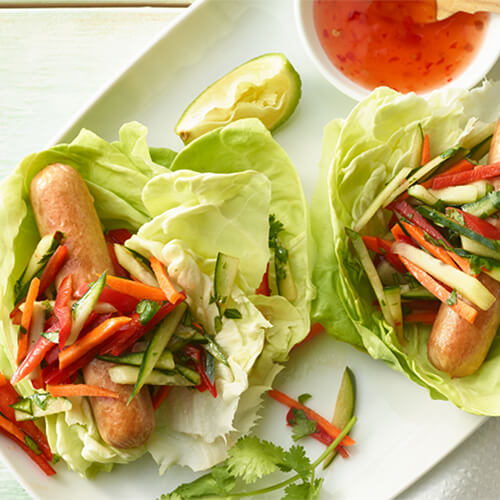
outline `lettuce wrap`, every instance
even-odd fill
[[[375,198],[402,168],[409,166],[412,142],[420,127],[430,136],[431,158],[456,145],[480,122],[488,123],[496,121],[500,113],[500,83],[486,83],[481,87],[471,91],[455,90],[434,92],[428,99],[411,94],[402,95],[388,88],[379,88],[357,105],[345,120],[335,119],[325,127],[319,171],[319,178],[311,206],[311,220],[318,253],[313,274],[313,282],[317,288],[317,295],[312,307],[312,321],[323,323],[329,334],[364,351],[372,357],[381,360],[410,379],[428,389],[432,398],[448,400],[465,411],[483,415],[500,415],[500,337],[496,337],[485,362],[475,374],[462,378],[453,378],[434,368],[427,358],[427,342],[431,327],[418,324],[405,325],[405,334],[408,344],[403,348],[399,343],[394,329],[385,322],[380,311],[374,305],[375,296],[362,266],[349,244],[346,228],[353,228],[370,206]],[[379,210],[363,230],[363,234],[381,235],[387,226],[390,215],[389,211]]]
[[[135,121],[121,127],[119,142],[109,143],[88,130],[82,130],[74,141],[28,156],[0,186],[1,220],[3,229],[0,239],[1,262],[0,311],[0,371],[8,376],[14,372],[18,327],[10,323],[9,314],[14,305],[14,286],[40,238],[29,201],[29,185],[36,173],[49,164],[58,162],[70,165],[80,172],[94,197],[96,209],[105,230],[124,227],[136,234],[125,245],[147,257],[155,256],[165,265],[171,278],[186,294],[190,310],[215,338],[224,351],[229,364],[215,363],[218,397],[185,388],[173,388],[168,401],[156,413],[156,428],[150,440],[142,447],[124,450],[111,447],[100,438],[87,398],[71,398],[72,409],[44,418],[46,433],[52,450],[64,459],[71,469],[89,478],[101,470],[111,470],[114,463],[129,463],[148,451],[157,463],[162,474],[171,464],[187,465],[196,471],[206,469],[225,459],[228,449],[240,435],[248,432],[256,422],[262,395],[282,368],[291,348],[308,334],[310,322],[310,305],[314,295],[312,280],[312,241],[305,199],[296,171],[287,155],[258,120],[246,119],[208,133],[177,153],[166,148],[150,148],[146,141],[147,128]],[[269,231],[271,214],[284,225],[279,237],[287,250],[297,293],[293,301],[276,294],[255,295],[270,260]],[[216,256],[221,252],[239,258],[239,271],[229,300],[241,314],[241,319],[224,318],[220,331],[213,330],[218,309],[211,299]],[[28,396],[34,392],[31,382],[24,380],[15,387],[21,395]]]

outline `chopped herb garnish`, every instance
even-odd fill
[[[241,319],[242,317],[242,315],[238,309],[233,308],[229,308],[224,311],[224,315],[226,318],[233,319]]]
[[[446,301],[446,304],[450,306],[455,305],[457,302],[457,294],[456,289],[453,289],[450,295]]]
[[[41,454],[41,450],[39,448],[37,444],[30,436],[26,435],[24,437],[24,441],[27,446],[37,455],[39,455]]]
[[[136,308],[136,312],[140,315],[139,320],[142,325],[146,325],[153,318],[160,308],[160,306],[156,301],[148,300],[144,299],[139,302]]]
[[[49,393],[34,393],[33,395],[29,396],[29,397],[35,405],[42,409],[42,410],[46,410],[48,401],[50,397],[51,397]]]
[[[291,408],[291,418],[288,420],[292,427],[292,438],[296,441],[304,437],[311,435],[317,431],[317,425],[316,421],[309,419],[303,410],[299,409]]]
[[[274,252],[276,275],[277,279],[281,281],[286,279],[286,269],[285,265],[288,261],[288,252],[286,248],[282,246],[281,242],[278,236],[284,229],[283,225],[272,213],[269,218],[269,248]]]
[[[298,400],[301,404],[305,404],[311,397],[312,399],[312,395],[308,393],[305,393],[298,396]]]

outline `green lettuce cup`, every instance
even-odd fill
[[[184,388],[173,388],[167,401],[156,413],[156,428],[148,442],[140,447],[126,450],[113,448],[100,438],[88,400],[73,397],[71,410],[47,416],[42,420],[51,448],[76,472],[89,478],[102,470],[111,470],[114,463],[128,463],[149,452],[163,473],[171,464],[187,465],[196,471],[207,469],[225,459],[230,446],[255,425],[262,397],[282,368],[292,347],[308,334],[310,323],[310,306],[315,292],[312,283],[313,247],[307,206],[298,176],[291,161],[260,121],[248,118],[207,133],[177,153],[166,148],[150,148],[146,140],[147,128],[136,122],[125,124],[120,130],[119,142],[109,143],[88,130],[82,130],[74,141],[28,156],[0,186],[2,209],[0,217],[4,230],[0,237],[1,261],[0,312],[0,371],[10,377],[14,371],[18,329],[8,316],[14,306],[14,286],[40,238],[29,200],[29,185],[36,173],[51,163],[65,163],[79,171],[88,186],[104,229],[128,228],[134,235],[125,245],[147,257],[156,257],[165,265],[172,280],[185,291],[190,310],[206,327],[224,351],[228,364],[217,363],[215,368],[218,397]],[[242,317],[223,319],[221,328],[215,328],[218,311],[212,300],[215,266],[219,251],[239,259],[238,273],[230,298]],[[287,298],[271,287],[270,296],[255,293],[265,274],[273,284],[273,252],[269,245],[270,220],[279,220],[282,225],[279,238],[288,255],[289,271],[294,280],[295,295]],[[22,396],[29,396],[35,391],[29,381],[22,381],[15,387]]]
[[[455,145],[479,122],[494,123],[500,114],[499,84],[485,83],[482,87],[471,91],[455,90],[434,93],[427,99],[411,94],[403,95],[387,88],[379,88],[357,105],[345,120],[338,119],[328,123],[324,130],[318,182],[311,204],[313,236],[317,246],[317,256],[313,273],[313,282],[317,288],[317,295],[312,306],[312,321],[321,323],[329,334],[360,349],[375,359],[381,360],[413,381],[427,388],[432,398],[449,400],[463,410],[480,415],[500,415],[500,339],[497,335],[486,360],[475,374],[461,378],[453,378],[435,368],[427,359],[427,342],[431,327],[420,324],[406,324],[404,333],[408,343],[403,347],[399,342],[395,331],[384,319],[381,312],[375,305],[375,296],[362,266],[350,244],[346,228],[352,229],[363,218],[377,196],[403,169],[411,165],[411,145],[420,128],[430,136],[431,158]],[[379,210],[363,229],[363,234],[382,235],[381,230],[385,233],[390,216],[388,211]]]

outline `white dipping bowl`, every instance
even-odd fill
[[[329,59],[319,41],[314,23],[313,8],[314,4],[313,0],[295,0],[295,18],[301,40],[310,56],[323,76],[342,93],[358,101],[366,97],[372,91],[354,82],[340,71]],[[484,78],[497,61],[500,55],[500,14],[491,14],[483,42],[474,59],[464,71],[451,82],[438,88],[440,89],[457,88],[470,89]],[[419,95],[428,95],[430,91]]]

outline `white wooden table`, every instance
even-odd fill
[[[37,0],[22,2],[0,0],[0,6],[8,3],[14,7],[22,3],[30,8],[0,8],[0,178],[9,172],[19,160],[29,153],[44,147],[69,119],[87,103],[94,93],[121,71],[141,50],[153,38],[182,11],[183,7],[47,8],[33,8],[41,3],[59,5],[60,1]],[[490,419],[485,425],[441,463],[399,498],[414,500],[469,500],[493,500],[500,497],[500,419]],[[30,498],[12,477],[4,465],[0,463],[0,500],[17,500]],[[80,2],[80,4],[106,4],[108,0],[97,2]],[[136,4],[141,2],[126,0],[121,3]]]

